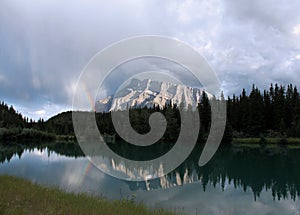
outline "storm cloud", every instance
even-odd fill
[[[200,52],[208,61],[218,75],[226,94],[239,93],[242,88],[250,89],[253,82],[261,88],[267,88],[271,82],[277,82],[281,84],[293,83],[297,85],[300,81],[299,71],[300,67],[300,2],[296,0],[282,1],[237,0],[225,1],[218,0],[206,1],[197,0],[175,1],[142,1],[138,0],[118,1],[72,1],[45,0],[41,1],[1,0],[0,5],[0,99],[12,104],[24,114],[34,118],[42,117],[47,118],[60,111],[70,109],[75,85],[80,73],[92,57],[101,50],[111,44],[125,38],[141,35],[159,35],[173,37],[185,42]]]

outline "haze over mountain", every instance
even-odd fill
[[[136,79],[132,79],[127,85],[119,90],[115,95],[111,95],[96,102],[96,112],[105,112],[119,110],[125,110],[130,107],[153,107],[153,105],[157,105],[162,109],[166,103],[171,102],[172,106],[174,104],[181,105],[185,108],[188,108],[188,105],[195,109],[200,100],[203,89],[189,87],[184,85],[171,83],[164,81],[156,81],[149,79],[140,80]]]

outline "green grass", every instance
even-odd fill
[[[260,138],[234,138],[232,142],[232,145],[235,147],[248,147],[252,148],[261,147],[260,143]],[[287,148],[299,149],[300,147],[300,138],[286,138],[287,144]],[[266,142],[265,147],[268,148],[273,148],[278,147],[279,144],[277,143],[279,142],[281,138],[265,138]]]
[[[45,187],[37,185],[25,180],[9,176],[0,176],[0,214],[103,214],[107,215],[114,214],[139,214],[143,215],[152,214],[174,214],[161,209],[155,210],[148,209],[144,205],[135,203],[135,202],[127,200],[109,201],[103,198],[92,197],[85,194],[78,194],[66,193],[58,189]]]

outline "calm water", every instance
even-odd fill
[[[178,211],[206,214],[300,214],[300,203],[299,199],[300,189],[300,150],[282,148],[270,149],[220,148],[212,160],[205,166],[201,168],[197,167],[196,160],[191,157],[175,171],[163,178],[146,182],[133,182],[123,181],[106,175],[90,164],[86,157],[82,155],[80,149],[67,145],[63,147],[40,147],[42,148],[0,147],[0,174],[7,174],[25,178],[37,183],[60,188],[72,192],[84,192],[94,195],[99,195],[111,199],[133,199],[154,208],[167,208]]]

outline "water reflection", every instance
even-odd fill
[[[177,169],[163,177],[153,180],[147,180],[139,182],[121,181],[126,184],[131,191],[144,190],[154,190],[180,186],[197,182],[205,193],[208,186],[214,187],[219,186],[223,191],[227,185],[240,189],[245,192],[250,190],[253,194],[255,200],[260,197],[261,193],[265,190],[270,191],[273,200],[289,199],[296,200],[300,193],[300,149],[275,148],[269,149],[224,147],[219,149],[215,156],[208,164],[203,167],[197,165],[200,150],[194,150],[190,157],[180,166]],[[51,163],[47,165],[46,175],[57,175],[57,168],[58,163],[52,163],[56,158],[61,160],[64,158],[64,163],[68,163],[68,171],[70,168],[72,173],[80,171],[71,178],[67,179],[69,184],[81,184],[82,179],[91,169],[103,178],[104,173],[98,174],[98,170],[89,163],[82,153],[79,146],[75,144],[66,144],[58,143],[56,144],[45,144],[38,147],[27,145],[26,147],[20,145],[12,146],[1,146],[0,158],[0,162],[6,164],[8,172],[12,173],[14,169],[9,169],[8,162],[14,158],[18,158],[32,164],[32,169],[23,174],[32,175],[35,169],[41,168],[39,162],[34,162],[38,153],[44,154],[38,157],[39,160],[44,159]],[[124,164],[119,164],[114,161],[108,159],[105,165],[112,165],[116,171],[129,174],[128,169]],[[111,180],[118,181],[117,179],[106,176]],[[24,160],[23,153],[28,159]],[[75,178],[80,181],[74,182]],[[83,160],[86,164],[81,164]],[[53,166],[53,170],[48,168]]]
[[[300,194],[300,174],[298,174],[300,167],[300,149],[274,148],[269,149],[263,148],[244,148],[224,147],[219,149],[217,153],[209,163],[203,167],[199,167],[197,164],[201,150],[194,150],[192,154],[182,165],[172,172],[165,176],[159,179],[136,183],[128,183],[132,190],[144,189],[148,190],[162,188],[167,188],[200,181],[204,192],[208,184],[214,187],[218,184],[224,191],[226,180],[236,188],[241,188],[245,191],[250,188],[253,193],[254,199],[258,198],[264,189],[270,190],[273,198],[278,200],[288,198],[295,199]]]
[[[257,149],[221,148],[210,162],[205,166],[201,168],[197,166],[198,154],[194,152],[181,166],[171,173],[158,179],[141,182],[132,182],[120,180],[106,175],[93,166],[81,153],[76,145],[46,145],[37,148],[29,145],[25,147],[20,145],[12,147],[2,146],[0,156],[2,164],[0,166],[0,174],[7,174],[25,178],[38,183],[58,187],[73,192],[84,192],[94,195],[101,195],[111,199],[117,199],[130,198],[134,195],[137,201],[152,207],[162,207],[195,213],[230,214],[264,214],[268,213],[275,214],[300,214],[299,198],[300,180],[299,172],[300,166],[300,149]]]
[[[25,151],[29,151],[30,152],[36,149],[37,150],[41,152],[45,151],[45,149],[49,149],[46,151],[50,154],[48,154],[49,157],[51,152],[52,152],[59,155],[62,155],[75,158],[79,157],[83,157],[84,155],[81,149],[78,144],[71,143],[67,142],[58,142],[54,143],[41,143],[35,144],[37,143],[15,144],[8,144],[0,143],[0,163],[9,162],[12,158],[13,156],[17,156],[20,158]]]

